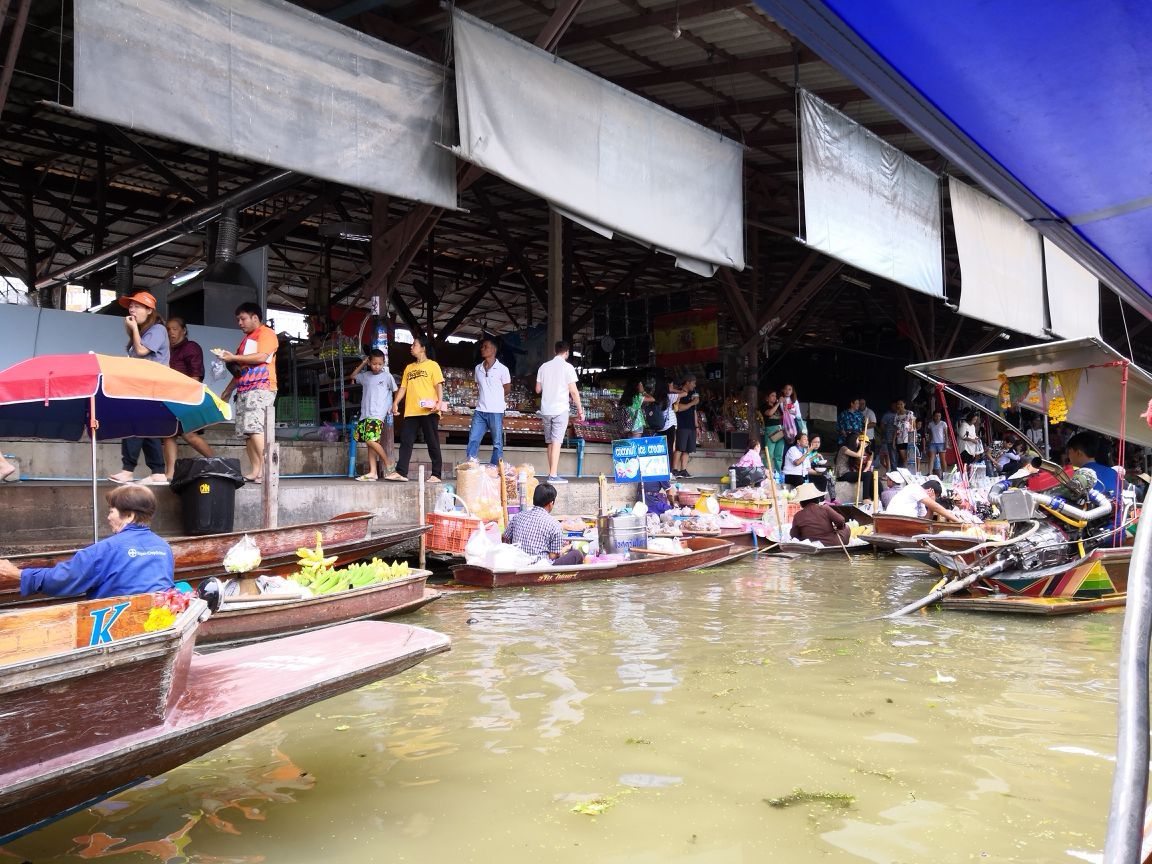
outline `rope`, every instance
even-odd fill
[[[941,403],[944,414],[949,436],[956,459],[957,464],[960,468],[961,485],[971,501],[971,494],[967,474],[967,467],[963,462],[955,432],[955,428],[951,419],[947,401],[944,394],[944,383],[936,383],[936,394]]]

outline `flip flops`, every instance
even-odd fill
[[[362,482],[377,482],[378,478],[374,475],[369,474],[365,474],[355,477],[354,480]]]
[[[399,474],[397,472],[393,472],[389,474],[383,479],[392,482],[409,482],[409,478]]]
[[[126,479],[115,475],[110,475],[105,478],[115,484],[124,485],[136,483],[134,475]]]
[[[262,483],[262,477],[252,477],[244,476],[244,480],[248,483],[250,483],[258,485]]]

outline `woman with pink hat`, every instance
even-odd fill
[[[142,291],[129,296],[119,298],[118,303],[129,311],[125,319],[125,326],[128,337],[127,346],[128,356],[169,365],[170,353],[168,334],[163,321],[156,311],[157,301],[151,293]],[[150,476],[140,482],[156,486],[166,484],[165,465],[161,439],[132,437],[123,439],[121,447],[123,470],[107,478],[117,483],[129,483],[134,481],[134,474],[142,449],[147,466],[151,472]]]

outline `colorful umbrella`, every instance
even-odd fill
[[[133,437],[164,437],[176,434],[181,423],[185,429],[193,430],[230,419],[230,408],[202,383],[168,367],[141,359],[91,354],[40,355],[0,371],[0,437],[79,441],[88,433],[92,445],[93,527],[97,535],[96,472],[96,442]]]

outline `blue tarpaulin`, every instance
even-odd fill
[[[968,0],[964,2],[928,0],[756,0],[762,8],[909,126],[1148,316],[1152,317],[1152,70],[1152,12],[1146,0],[1114,0],[1104,3],[1081,0]]]

